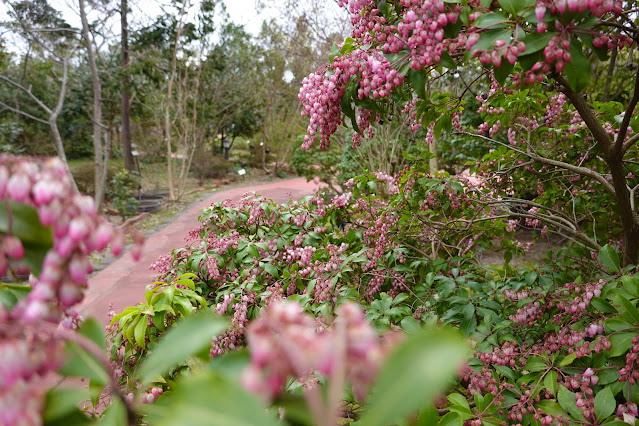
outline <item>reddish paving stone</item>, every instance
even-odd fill
[[[319,186],[317,182],[306,182],[305,177],[272,183],[231,189],[214,193],[175,219],[168,226],[149,237],[145,242],[139,262],[134,262],[129,253],[125,254],[89,279],[88,288],[83,302],[77,310],[85,317],[95,317],[102,325],[108,322],[109,303],[112,302],[114,310],[118,312],[129,306],[135,305],[144,300],[145,287],[154,281],[157,276],[155,271],[149,270],[149,266],[161,256],[169,254],[172,249],[184,246],[187,233],[198,226],[197,218],[202,210],[214,203],[228,199],[238,201],[245,192],[253,191],[277,202],[285,202],[291,199],[297,200],[316,191]]]

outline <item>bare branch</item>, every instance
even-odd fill
[[[604,176],[587,168],[578,166],[560,161],[547,158],[532,152],[528,152],[521,150],[499,141],[488,137],[467,132],[462,132],[462,134],[480,138],[506,147],[516,152],[526,156],[536,161],[568,170],[583,176],[589,177],[602,184],[607,191],[613,195],[615,195],[615,188],[608,182]]]
[[[4,107],[5,109],[25,116],[35,121],[48,125],[49,123],[48,121],[41,119],[30,114],[20,110],[12,107],[3,102],[0,102],[0,106]]]
[[[50,108],[46,106],[43,102],[32,93],[31,90],[26,88],[20,84],[3,75],[0,75],[0,80],[3,80],[28,94],[43,110],[49,114],[53,113]]]
[[[625,154],[638,140],[639,142],[639,133],[638,133],[633,136],[623,143],[622,150],[622,154]]]

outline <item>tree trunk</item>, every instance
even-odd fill
[[[433,135],[433,139],[429,146],[430,153],[433,154],[433,157],[429,159],[429,173],[434,176],[438,171],[439,169],[438,165],[437,150],[437,141],[435,137]]]
[[[105,190],[103,174],[107,166],[108,159],[103,151],[102,136],[102,125],[101,82],[98,73],[97,65],[92,43],[89,34],[89,30],[84,0],[79,0],[79,5],[82,24],[82,34],[87,50],[87,60],[91,74],[93,93],[93,133],[94,165],[95,175],[94,179],[95,193],[94,197],[96,209],[100,210],[104,197]]]
[[[164,129],[167,152],[167,173],[169,192],[169,199],[174,202],[176,198],[173,182],[172,150],[171,139],[171,124],[170,115],[173,98],[173,88],[177,66],[177,57],[179,45],[179,40],[181,36],[183,28],[183,20],[188,3],[188,1],[185,1],[182,6],[176,31],[175,44],[172,57],[172,62],[167,90],[167,100],[164,121]]]
[[[127,20],[128,6],[128,0],[121,0],[121,71],[122,75],[121,88],[122,96],[121,129],[121,142],[125,168],[129,171],[135,171],[135,165],[132,153],[130,125],[130,103],[128,67],[129,63],[128,38],[128,24]]]
[[[623,257],[622,262],[625,266],[633,264],[637,264],[637,260],[639,256],[639,225],[630,201],[630,193],[628,189],[621,158],[612,155],[609,157],[605,157],[611,172],[615,194],[623,228]]]

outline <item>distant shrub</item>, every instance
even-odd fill
[[[94,164],[91,162],[87,162],[71,166],[71,171],[79,190],[81,193],[93,196],[95,193],[94,181],[95,177],[95,173]],[[118,171],[118,167],[109,165],[107,172],[107,183],[111,182],[111,181]]]
[[[225,177],[233,167],[233,164],[229,161],[220,156],[213,156],[203,155],[201,156],[197,156],[193,160],[191,167],[191,171],[196,178],[201,181],[205,179],[220,179]]]
[[[136,172],[132,173],[124,169],[116,173],[110,181],[106,193],[107,199],[111,201],[118,212],[123,217],[134,215],[138,211],[139,201],[135,196],[140,181],[140,177]]]

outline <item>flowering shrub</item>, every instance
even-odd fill
[[[92,252],[104,250],[110,243],[115,256],[123,250],[124,236],[122,230],[116,229],[99,216],[90,197],[83,196],[75,192],[63,163],[56,159],[40,160],[0,155],[0,236],[1,240],[0,261],[0,275],[29,276],[28,285],[0,283],[0,421],[4,424],[36,424],[40,422],[44,405],[45,390],[40,383],[43,377],[53,372],[74,375],[74,370],[65,361],[71,361],[64,344],[67,340],[86,345],[81,336],[67,331],[79,327],[79,317],[73,307],[81,301],[87,284],[87,276],[92,270],[88,257]],[[89,321],[80,332],[85,333],[95,324]],[[96,382],[106,384],[109,378],[103,374]]]
[[[483,168],[499,163],[500,169],[490,171],[502,177],[502,191],[509,173],[519,174],[523,168],[535,175],[525,195],[538,194],[561,178],[563,192],[552,190],[539,206],[529,205],[523,213],[521,204],[508,211],[512,216],[530,219],[530,226],[561,233],[596,251],[609,240],[620,241],[624,264],[636,264],[639,254],[639,218],[635,211],[635,166],[628,155],[638,140],[635,108],[639,100],[636,83],[639,77],[633,64],[627,79],[618,82],[615,102],[611,102],[611,81],[616,72],[626,74],[617,63],[637,41],[633,12],[620,0],[531,1],[523,0],[504,2],[385,1],[380,3],[367,0],[342,3],[348,5],[354,29],[342,45],[335,47],[330,63],[309,76],[298,94],[310,123],[303,148],[308,149],[319,135],[320,147],[327,147],[343,116],[348,117],[355,132],[353,139],[355,147],[372,134],[371,123],[396,117],[397,105],[405,107],[398,120],[412,119],[412,129],[428,128],[425,143],[430,144],[445,131],[463,132],[459,115],[467,103],[466,94],[475,93],[485,120],[472,135],[502,149],[482,163]],[[589,211],[606,204],[612,197],[620,221],[594,221]],[[590,85],[591,69],[607,76],[603,90]],[[468,71],[473,82],[459,86],[450,75],[457,66],[456,76]],[[534,87],[538,82],[557,91],[547,95]],[[599,187],[593,196],[585,192],[591,182]],[[506,207],[517,201],[506,200]]]

